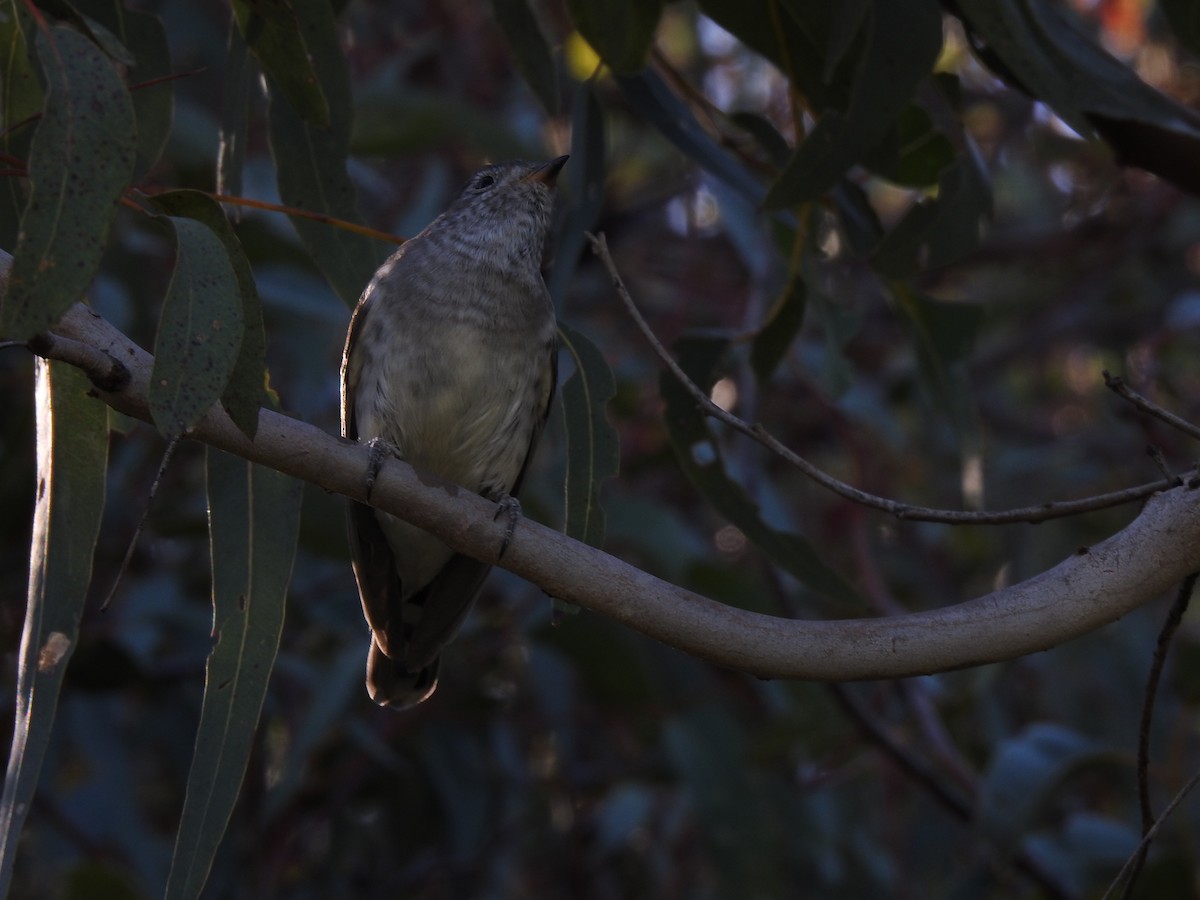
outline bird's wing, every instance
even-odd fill
[[[393,611],[398,611],[401,598],[401,587],[392,551],[372,507],[353,501],[347,501],[347,526],[352,565],[359,591],[365,617],[372,630],[386,642]],[[356,307],[349,327],[341,371],[341,423],[343,438],[358,440],[354,395],[357,386],[360,363],[355,362],[353,351],[370,302],[365,297]]]

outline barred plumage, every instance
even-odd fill
[[[556,325],[552,305],[540,272],[540,259],[550,220],[554,180],[567,157],[544,164],[512,162],[488,166],[476,173],[451,207],[386,261],[364,291],[350,323],[342,366],[342,435],[362,442],[381,438],[411,464],[494,499],[516,494],[548,411],[555,384]],[[351,502],[348,519],[352,557],[364,613],[373,633],[366,676],[369,693],[379,703],[403,709],[425,700],[436,689],[439,654],[460,627],[490,567],[455,553],[434,537],[394,517]]]

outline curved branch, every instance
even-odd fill
[[[782,619],[727,606],[662,581],[603,552],[529,520],[521,521],[502,561],[496,558],[506,524],[494,521],[495,505],[479,496],[393,460],[387,460],[374,486],[370,503],[431,532],[455,550],[509,569],[556,597],[584,606],[674,647],[714,663],[760,676],[834,681],[909,676],[1005,660],[1052,647],[1111,622],[1154,598],[1200,567],[1200,496],[1197,481],[1154,495],[1130,526],[1094,547],[1083,549],[1052,569],[1016,585],[942,609],[876,619],[820,621]],[[368,448],[275,412],[261,410],[257,437],[251,442],[217,405],[188,436],[364,503]],[[84,345],[123,363],[131,377],[126,387],[113,393],[97,388],[97,395],[116,410],[149,421],[148,390],[152,356],[88,308],[77,303],[53,330],[69,340],[50,345],[70,364],[72,349]],[[0,276],[8,258],[0,253]]]

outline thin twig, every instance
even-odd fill
[[[1174,601],[1158,637],[1143,698],[1137,751],[1136,770],[1143,836],[1147,835],[1154,826],[1155,818],[1151,803],[1148,771],[1151,729],[1157,692],[1172,639],[1178,629],[1187,610],[1199,573],[1192,573],[1182,580]],[[1143,842],[1133,859],[1133,865],[1122,897],[1131,897],[1133,887],[1144,864],[1149,847],[1148,843]]]
[[[1119,396],[1125,399],[1144,412],[1156,418],[1170,426],[1195,439],[1200,439],[1200,427],[1170,412],[1154,403],[1147,398],[1131,389],[1120,376],[1112,376],[1106,369],[1102,374],[1106,385]]]
[[[1107,900],[1119,884],[1129,875],[1139,856],[1144,854],[1150,844],[1156,836],[1162,825],[1186,797],[1200,782],[1200,772],[1196,772],[1174,797],[1143,837],[1138,846],[1124,864],[1102,896],[1100,900]]]
[[[106,611],[112,603],[118,588],[130,564],[137,544],[148,518],[151,506],[157,494],[167,467],[183,436],[177,436],[168,443],[164,451],[163,457],[148,495],[141,515],[123,557],[113,582],[104,600],[100,606],[100,611]]]
[[[828,474],[784,445],[759,424],[750,424],[715,404],[702,389],[692,381],[658,339],[638,310],[613,261],[604,236],[587,234],[593,249],[604,265],[620,298],[637,326],[658,357],[706,415],[751,438],[830,491],[856,503],[888,513],[900,519],[955,524],[985,524],[1036,523],[1111,507],[1144,499],[1155,493],[1179,486],[1183,480],[1176,476],[1104,494],[1068,501],[1050,502],[1012,509],[971,511],[939,509],[912,505],[865,492]]]

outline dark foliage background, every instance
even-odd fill
[[[959,20],[947,16],[937,70],[954,82],[955,101],[921,83],[927,118],[951,123],[927,156],[905,151],[918,174],[888,179],[858,167],[839,187],[774,219],[664,136],[664,122],[597,62],[576,29],[605,5],[582,1],[535,4],[558,78],[522,77],[497,21],[514,3],[358,2],[340,9],[337,30],[354,94],[351,172],[364,222],[402,235],[416,233],[484,159],[572,152],[553,284],[561,318],[599,345],[618,382],[609,417],[621,436],[621,474],[604,485],[608,551],[709,597],[780,615],[838,617],[936,607],[1027,577],[1122,526],[1136,510],[1123,508],[1038,526],[955,527],[897,522],[829,495],[743,439],[724,441],[725,462],[773,527],[802,533],[863,602],[834,602],[780,571],[683,476],[662,424],[657,362],[614,297],[607,276],[577,238],[581,226],[604,232],[633,294],[665,344],[701,331],[733,338],[721,386],[736,409],[833,474],[878,494],[928,505],[1010,507],[1110,490],[1155,478],[1148,442],[1183,469],[1196,449],[1104,391],[1101,370],[1119,373],[1157,402],[1195,420],[1200,396],[1200,203],[1166,179],[1118,166],[1104,142],[1081,139],[1059,118],[982,67]],[[1098,896],[1139,839],[1133,758],[1143,688],[1164,605],[1157,603],[1100,632],[1035,657],[930,678],[844,686],[767,682],[712,668],[584,611],[553,625],[551,602],[528,584],[497,571],[445,663],[435,698],[405,715],[374,708],[361,687],[366,640],[344,542],[341,499],[307,488],[283,640],[242,794],[205,897],[925,897]],[[111,609],[98,612],[142,509],[165,444],[148,426],[113,436],[107,504],[89,603],[35,804],[22,837],[13,897],[155,897],[166,879],[198,719],[211,623],[202,451],[181,445]],[[805,102],[778,67],[718,26],[788,14],[782,4],[666,4],[648,66],[752,184],[766,186],[778,169],[766,123],[788,137]],[[238,227],[263,299],[271,385],[289,412],[336,432],[338,359],[349,314],[281,215],[246,211]],[[164,153],[140,186],[214,188],[230,14],[221,4],[139,4],[162,19],[169,40],[175,113]],[[857,246],[847,204],[867,202],[888,230],[927,192],[946,160],[972,154],[985,174],[993,212],[981,243],[939,265],[885,274]],[[0,353],[3,476],[0,480],[0,635],[10,684],[21,627],[34,483],[32,365],[21,351]],[[90,301],[121,329],[150,346],[175,251],[170,234],[148,217],[122,208]],[[1079,5],[1085,29],[1148,83],[1193,109],[1200,103],[1200,67],[1153,3],[1107,0]],[[1188,619],[1172,651],[1153,731],[1152,786],[1160,809],[1196,768],[1200,633]],[[1159,834],[1138,896],[1196,896],[1200,808],[1190,800]],[[748,342],[802,271],[803,321],[769,381],[752,375]],[[527,516],[561,522],[564,439],[557,411],[522,497]],[[242,195],[278,201],[263,95],[251,91]],[[900,753],[957,801],[949,805],[896,759]],[[0,246],[13,247],[17,219],[0,215]]]

